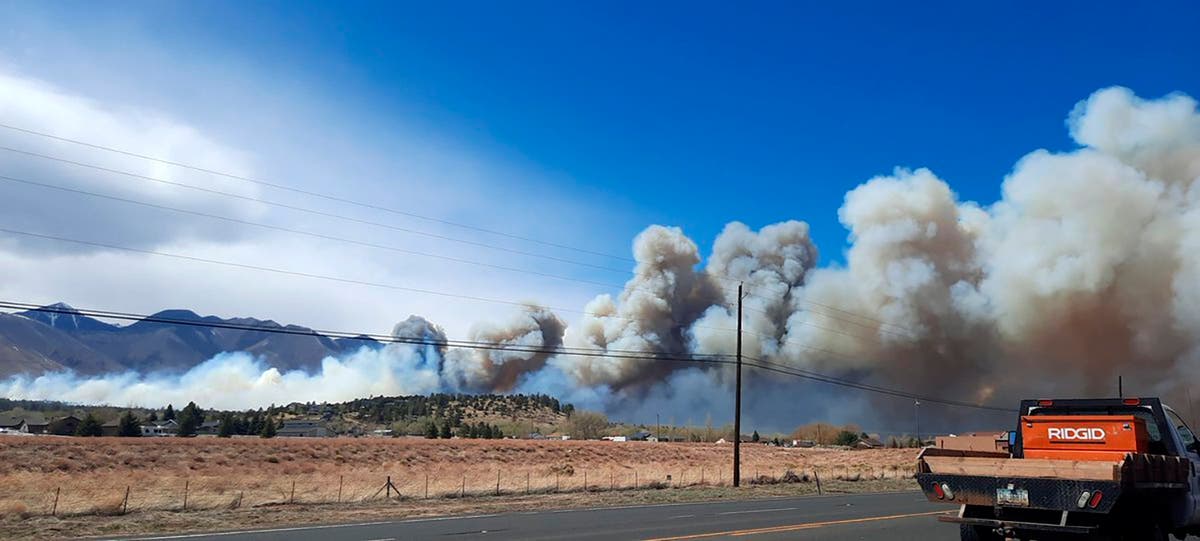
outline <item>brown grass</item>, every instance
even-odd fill
[[[187,509],[232,510],[292,503],[337,503],[352,503],[378,500],[388,475],[406,502],[425,499],[436,500],[495,494],[496,490],[513,497],[529,493],[576,492],[597,491],[651,486],[729,486],[731,446],[718,444],[575,441],[359,439],[71,438],[0,438],[0,512],[5,520],[50,514],[58,491],[58,515],[105,515],[117,513],[183,509],[186,491]],[[823,482],[907,479],[911,477],[916,451],[908,449],[857,451],[779,448],[748,444],[743,447],[742,478],[776,479],[790,469],[798,473],[818,472]]]

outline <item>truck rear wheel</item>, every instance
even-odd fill
[[[985,527],[965,524],[960,524],[960,537],[961,541],[1003,541],[1003,538],[996,533],[993,529]]]

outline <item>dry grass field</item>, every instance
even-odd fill
[[[575,441],[378,439],[232,439],[0,437],[0,511],[8,522],[46,515],[104,515],[152,511],[203,510],[236,510],[291,503],[308,504],[347,503],[384,500],[382,489],[389,475],[404,501],[447,500],[464,495],[524,497],[525,493],[578,492],[624,489],[729,485],[731,446],[718,444]],[[743,448],[743,477],[746,483],[777,478],[790,469],[798,474],[817,472],[826,484],[911,478],[916,452],[910,449],[857,450],[789,449],[747,444]]]

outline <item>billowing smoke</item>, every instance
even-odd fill
[[[320,374],[280,374],[243,355],[220,356],[178,378],[150,381],[131,374],[81,382],[66,374],[14,380],[0,387],[4,395],[61,398],[114,403],[164,404],[173,395],[237,407],[294,400],[333,400],[365,395],[442,390],[551,393],[586,406],[640,417],[658,411],[699,422],[707,413],[726,420],[731,370],[727,367],[612,357],[604,353],[731,354],[735,346],[737,284],[745,284],[744,351],[748,357],[950,399],[1009,406],[1020,397],[1114,394],[1117,375],[1123,375],[1131,392],[1185,401],[1187,383],[1200,373],[1200,114],[1193,99],[1179,94],[1145,101],[1122,87],[1100,90],[1071,110],[1066,125],[1079,148],[1067,152],[1035,151],[1020,159],[1003,182],[1002,200],[986,206],[960,201],[947,183],[928,169],[901,170],[869,180],[847,194],[838,216],[851,235],[844,267],[818,267],[818,253],[805,222],[789,221],[755,229],[731,222],[715,241],[706,265],[696,244],[678,229],[651,225],[634,240],[635,273],[618,296],[600,295],[586,306],[587,315],[569,327],[551,311],[531,305],[504,324],[477,324],[470,340],[559,350],[558,355],[398,344],[326,361]],[[912,412],[895,400],[752,370],[748,372],[750,416],[783,426],[840,410],[886,422]],[[415,316],[396,327],[396,336],[445,339],[437,327]]]

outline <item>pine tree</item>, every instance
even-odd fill
[[[263,423],[262,429],[259,435],[263,438],[272,438],[276,436],[277,432],[276,428],[275,423],[271,417],[266,417]]]
[[[127,411],[120,417],[118,427],[118,436],[125,437],[141,437],[141,430],[138,418],[131,413]]]
[[[147,418],[147,422],[152,423],[158,421],[158,417],[156,413],[157,412],[152,411],[148,414]]]
[[[425,436],[428,439],[437,439],[439,435],[438,429],[436,425],[433,421],[429,421],[426,425]]]
[[[450,421],[447,419],[443,421],[443,423],[440,432],[440,437],[444,439],[450,439],[452,436]]]
[[[501,430],[497,424],[492,426],[491,434],[493,439],[503,439],[503,434]]]
[[[176,415],[172,405],[168,404],[163,416],[163,421],[168,421],[176,419]]]
[[[180,411],[177,421],[179,425],[177,435],[181,437],[188,437],[196,435],[197,431],[203,420],[203,413],[194,402],[189,402],[187,406]]]
[[[75,434],[76,436],[85,437],[97,437],[102,435],[102,428],[101,424],[95,416],[89,412],[82,421],[78,427]]]
[[[235,420],[232,413],[226,413],[222,415],[217,436],[223,438],[228,438],[232,436],[234,432],[234,428]]]
[[[760,437],[759,433],[755,430],[752,435],[751,440],[751,441],[756,443],[760,441]]]

